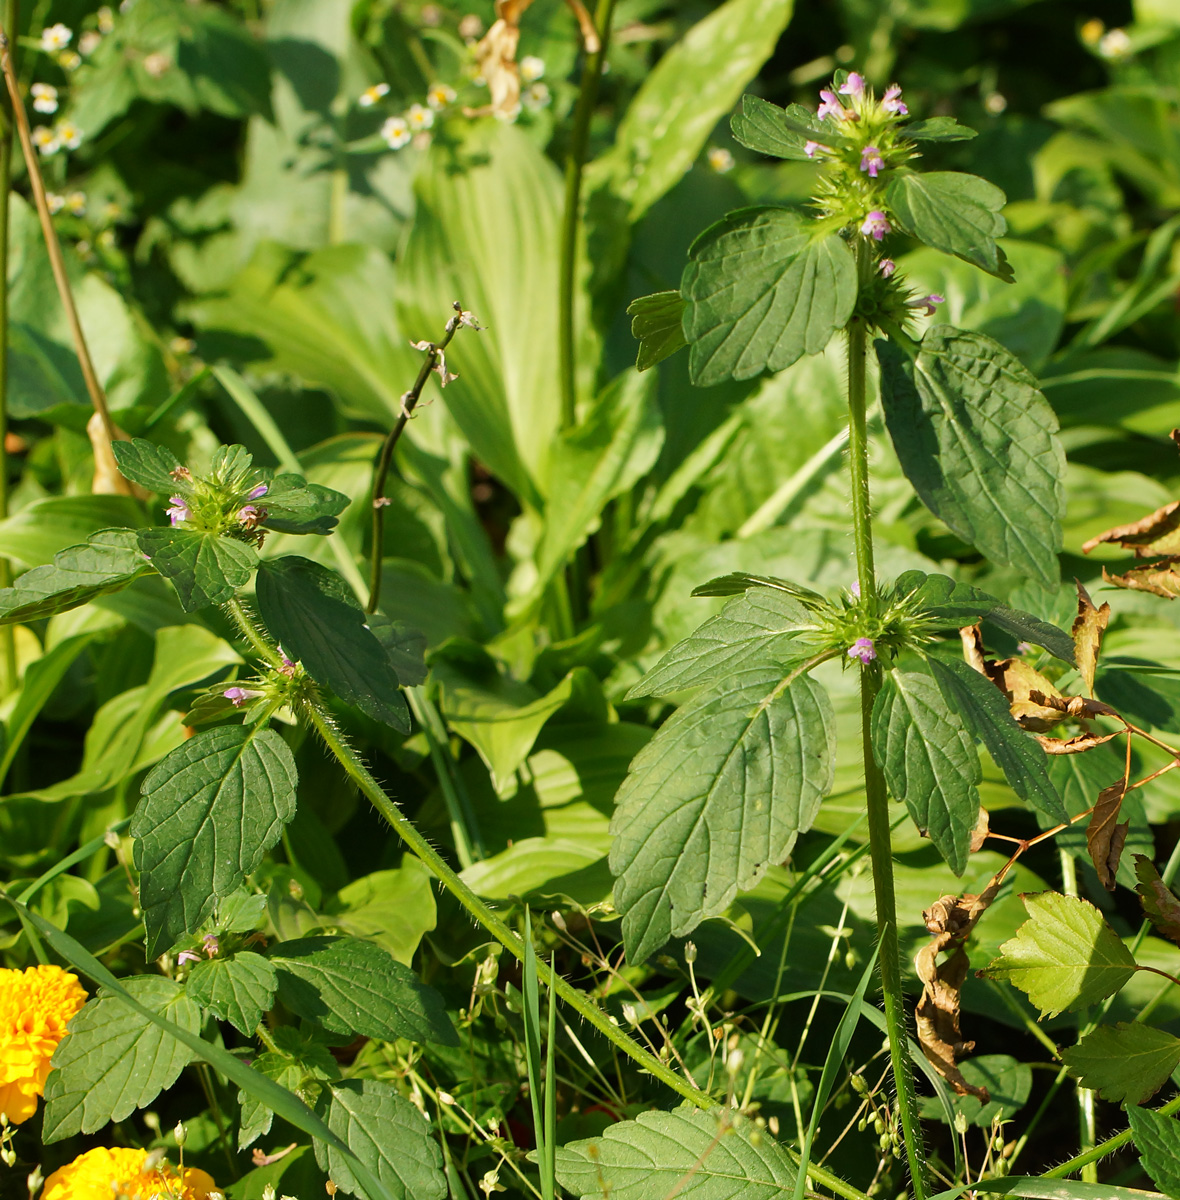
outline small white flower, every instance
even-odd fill
[[[1098,44],[1098,51],[1101,56],[1109,60],[1118,61],[1127,57],[1131,50],[1131,41],[1129,36],[1123,28],[1113,28],[1103,35]]]
[[[85,214],[86,208],[86,197],[84,192],[80,190],[75,190],[66,197],[64,201],[65,206],[72,215],[81,216]]]
[[[453,103],[456,98],[455,89],[444,83],[439,82],[432,85],[427,94],[427,104],[436,111],[441,110]]]
[[[46,201],[48,209],[51,215],[57,215],[65,206],[65,198],[59,194],[51,192],[47,192],[46,197]]]
[[[143,58],[143,66],[146,72],[154,78],[161,78],[172,66],[172,59],[169,54],[162,52],[155,52]]]
[[[480,36],[484,27],[482,19],[476,14],[467,14],[459,21],[458,30],[460,36],[466,40],[474,40]]]
[[[82,143],[83,138],[82,131],[72,121],[64,120],[57,123],[54,129],[54,137],[61,146],[69,150],[77,149]]]
[[[724,174],[732,170],[735,165],[735,160],[732,154],[726,147],[711,147],[707,153],[707,160],[711,168],[718,173]]]
[[[390,148],[397,150],[407,145],[412,139],[412,135],[405,117],[397,116],[386,120],[381,128],[380,135]]]
[[[377,102],[389,93],[391,87],[386,83],[382,82],[367,88],[358,99],[359,106],[366,108],[374,106]]]
[[[411,106],[406,115],[409,127],[415,133],[430,129],[434,123],[434,112],[428,107],[416,103]]]
[[[82,64],[82,59],[81,55],[72,50],[67,49],[60,52],[56,57],[57,62],[62,69],[68,72],[75,70]]]
[[[50,127],[42,125],[34,128],[31,133],[32,141],[43,156],[49,156],[57,152],[60,147],[60,143]]]
[[[530,55],[521,59],[519,66],[521,79],[526,83],[530,83],[540,79],[545,74],[545,63],[540,57]]]
[[[991,92],[984,97],[984,107],[987,112],[994,115],[998,115],[1006,110],[1008,102],[1005,96],[998,92]]]
[[[97,19],[99,32],[105,35],[113,31],[115,22],[112,10],[109,6],[101,6],[97,12]]]
[[[33,100],[32,108],[39,113],[51,114],[58,110],[58,91],[56,87],[43,83],[34,83],[30,89]]]
[[[551,101],[550,90],[544,82],[536,82],[527,87],[522,94],[522,105],[531,111],[538,111],[548,106]]]
[[[181,355],[191,354],[196,350],[197,346],[196,342],[192,339],[181,336],[177,336],[172,338],[169,344],[169,348],[174,354]]]
[[[84,57],[89,57],[102,42],[102,33],[91,30],[83,33],[79,39],[78,48],[80,54]]]
[[[62,23],[58,23],[43,29],[41,33],[41,49],[47,52],[53,52],[63,49],[70,44],[73,35],[72,30]]]

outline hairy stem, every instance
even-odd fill
[[[882,681],[879,666],[875,663],[861,668],[862,747],[879,950],[879,965],[892,1070],[910,1171],[914,1200],[927,1200],[925,1156],[908,1047],[907,1021],[899,952],[888,798],[884,776],[874,757],[871,738],[872,709]],[[849,450],[855,547],[861,603],[872,613],[877,602],[871,524],[866,407],[866,328],[862,319],[854,318],[848,329]],[[862,276],[872,267],[862,241],[857,243],[857,259]]]
[[[8,517],[8,468],[6,442],[8,427],[8,323],[9,201],[11,183],[14,124],[11,109],[0,105],[0,522]],[[0,630],[0,658],[3,664],[3,690],[6,694],[17,686],[17,670],[14,627],[10,623]],[[2,12],[3,27],[17,32],[18,0],[4,0]],[[12,584],[12,568],[8,558],[0,556],[0,589]]]

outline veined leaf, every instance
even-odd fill
[[[984,973],[991,978],[1007,981],[1027,993],[1032,1004],[1048,1017],[1092,1004],[1119,991],[1137,970],[1133,956],[1092,904],[1078,897],[1048,892],[1021,897],[1030,919],[1021,926],[1016,936],[1000,946],[1000,955],[989,964]]]
[[[184,611],[190,612],[229,600],[237,589],[245,585],[258,561],[257,552],[248,544],[210,532],[158,527],[140,530],[137,535],[139,548],[150,560],[153,567],[172,582]]]
[[[914,570],[903,573],[894,583],[894,594],[899,597],[910,597],[911,603],[927,617],[946,623],[946,628],[958,628],[975,622],[987,615],[999,604],[998,600],[977,588],[940,574],[928,575],[920,571]]]
[[[347,495],[324,486],[307,482],[302,476],[295,474],[280,474],[270,481],[266,494],[256,504],[267,513],[261,524],[267,529],[293,534],[329,534],[338,524],[337,518],[348,506],[351,501]]]
[[[1042,647],[1058,658],[1072,666],[1075,662],[1073,640],[1064,630],[1031,614],[1001,603],[997,605],[984,617],[984,621],[994,625],[1022,641],[1026,641]]]
[[[744,667],[774,663],[780,666],[789,659],[802,657],[794,639],[798,631],[815,627],[808,611],[783,592],[755,587],[730,600],[719,613],[666,653],[656,665],[627,694],[628,699],[649,695],[666,695],[715,681],[721,671],[729,673]]]
[[[1012,270],[995,239],[1005,234],[1007,224],[1000,212],[1007,200],[1003,191],[980,177],[958,172],[915,172],[904,169],[897,173],[886,189],[886,202],[897,226],[914,238],[937,249],[954,255],[1006,281],[1013,280]]]
[[[400,684],[405,687],[420,685],[425,682],[428,673],[425,661],[427,639],[425,634],[401,621],[395,620],[378,613],[367,615],[367,623],[371,632],[384,648]]]
[[[1135,856],[1135,874],[1138,881],[1136,890],[1140,896],[1145,913],[1160,934],[1180,945],[1180,900],[1164,881],[1148,856],[1140,854]]]
[[[216,957],[196,964],[185,983],[186,994],[198,1004],[212,1012],[217,1018],[227,1021],[246,1036],[252,1037],[262,1015],[272,1007],[277,983],[276,973],[273,964],[257,953],[241,951],[228,957]]]
[[[688,344],[683,332],[682,321],[685,303],[678,290],[670,290],[634,299],[626,310],[632,317],[631,333],[640,343],[636,367],[642,373],[667,358]]]
[[[742,97],[742,111],[731,118],[731,129],[736,140],[748,148],[764,154],[788,160],[812,161],[805,148],[808,142],[817,142],[834,147],[848,145],[848,140],[837,133],[835,122],[823,122],[812,112],[800,105],[793,104],[784,109],[756,96],[747,94]]]
[[[652,1111],[610,1126],[601,1137],[568,1144],[557,1149],[557,1177],[562,1186],[584,1200],[599,1200],[609,1188],[610,1200],[646,1200],[671,1194],[687,1176],[692,1179],[691,1194],[694,1200],[777,1200],[793,1191],[797,1170],[785,1150],[765,1134],[755,1147],[748,1135],[749,1125],[734,1129],[731,1115],[724,1109],[704,1111],[686,1106],[671,1112]]]
[[[231,894],[256,867],[295,813],[296,768],[289,747],[275,732],[247,726],[234,725],[201,732],[172,751],[142,782],[143,798],[133,814],[129,832],[135,838],[134,859],[141,876],[141,901],[147,933],[147,956],[152,959],[171,948],[182,934],[195,932],[212,911],[217,900]]]
[[[983,776],[974,742],[933,678],[926,674],[894,670],[887,672],[872,713],[872,737],[874,753],[883,770],[892,796],[904,801],[918,829],[931,840],[957,875],[962,875],[967,866],[971,840],[979,812],[978,784]]]
[[[931,657],[928,661],[931,671],[951,709],[958,713],[965,726],[982,742],[1016,793],[1057,823],[1067,822],[1068,815],[1048,774],[1045,752],[1014,722],[1004,697],[991,681],[959,659]]]
[[[915,140],[934,141],[939,142],[969,140],[978,136],[977,131],[969,127],[960,124],[951,116],[937,116],[905,125],[901,131],[903,136]]]
[[[90,1000],[70,1023],[69,1032],[55,1052],[45,1091],[44,1141],[52,1142],[81,1133],[93,1133],[109,1122],[123,1120],[173,1084],[185,1066],[195,1057],[191,1050],[103,989],[95,999]],[[178,984],[159,975],[145,975],[123,980],[123,986],[135,1001],[194,1035],[200,1031],[201,1011]]]
[[[414,1041],[458,1045],[458,1037],[447,1015],[443,999],[436,990],[421,983],[413,972],[376,943],[348,937],[316,937],[280,942],[270,950],[269,961],[277,972],[279,998],[299,1015],[339,1034],[357,1034],[391,1041],[401,1037]]]
[[[958,535],[997,562],[1027,574],[1048,588],[1055,588],[1060,577],[1056,555],[1062,544],[1061,516],[1064,510],[1064,453],[1057,437],[1057,418],[1036,387],[1036,381],[1016,358],[989,337],[936,324],[927,330],[915,361],[889,342],[877,341],[886,422],[903,469],[924,503]]]
[[[55,554],[53,564],[36,567],[20,576],[14,586],[0,590],[0,624],[24,623],[77,607],[103,595],[118,591],[142,575],[154,573],[154,566],[146,562],[139,548],[135,531],[115,528],[97,531],[84,544],[67,548]]]
[[[1085,1087],[1098,1091],[1103,1099],[1133,1105],[1143,1104],[1165,1083],[1180,1063],[1180,1039],[1167,1032],[1138,1022],[1099,1026],[1062,1054],[1063,1061],[1075,1078]]]
[[[388,653],[366,625],[366,617],[346,583],[333,571],[302,557],[288,556],[262,562],[257,575],[257,604],[264,623],[289,656],[298,660],[316,682],[331,689],[345,703],[353,704],[374,719],[407,733],[410,727],[408,710]]]
[[[320,1109],[328,1127],[379,1180],[397,1200],[441,1200],[448,1192],[441,1151],[421,1113],[388,1083],[371,1079],[353,1079],[330,1084]],[[362,1197],[366,1195],[353,1171],[351,1162],[332,1146],[318,1140],[314,1143],[317,1162],[341,1189]]]
[[[121,474],[127,479],[157,494],[167,495],[177,491],[187,492],[192,489],[173,473],[182,467],[182,463],[167,448],[141,438],[135,438],[128,442],[116,440],[111,445],[115,460]]]
[[[698,696],[676,712],[636,757],[616,798],[610,866],[616,878],[615,904],[623,914],[623,934],[630,962],[639,963],[671,937],[688,933],[703,920],[724,911],[739,889],[751,888],[771,864],[783,861],[799,833],[808,830],[833,778],[834,728],[830,703],[821,686],[804,676],[783,689],[783,671],[766,667],[749,667],[728,675],[721,689]]]
[[[1154,1183],[1169,1197],[1180,1196],[1180,1125],[1175,1118],[1148,1109],[1132,1107],[1127,1114],[1135,1143],[1141,1154],[1143,1166]]]
[[[745,380],[766,371],[781,371],[805,354],[817,354],[850,318],[857,295],[856,267],[850,249],[837,233],[825,235],[816,221],[783,208],[746,208],[731,213],[701,234],[691,247],[679,290],[687,302],[682,324],[690,347],[690,373],[695,384],[703,387],[728,379]]]

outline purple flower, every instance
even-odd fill
[[[294,676],[296,666],[295,662],[291,660],[284,654],[280,651],[280,655],[281,661],[279,669],[280,673],[289,678]]]
[[[820,144],[815,141],[808,141],[805,144],[804,151],[808,158],[814,158]]]
[[[839,89],[839,94],[851,96],[855,99],[859,99],[863,95],[865,88],[865,80],[859,73],[853,72],[848,75],[846,82]]]
[[[268,484],[262,483],[253,488],[248,494],[247,499],[252,500],[258,499],[266,495],[269,489]]]
[[[219,940],[217,936],[213,934],[206,934],[203,938],[203,948],[204,952],[209,959],[215,957],[219,952]]]
[[[884,160],[878,148],[874,146],[865,146],[862,151],[860,170],[867,171],[871,178],[876,178],[880,169],[884,167]]]
[[[891,277],[896,269],[896,265],[894,261],[887,258],[882,258],[878,264],[878,269],[885,278]]]
[[[264,692],[254,689],[249,689],[238,686],[232,686],[223,690],[224,697],[230,700],[235,707],[241,707],[250,700],[263,696]]]
[[[945,302],[945,298],[938,294],[931,294],[907,301],[907,306],[917,309],[921,309],[926,316],[934,315],[935,311],[935,306]]]
[[[828,90],[820,90],[821,103],[817,110],[817,117],[822,120],[830,114],[841,120],[846,117],[846,110],[835,94]]]
[[[186,501],[182,496],[175,495],[169,498],[170,507],[166,510],[166,514],[169,518],[172,526],[175,527],[183,521],[191,520],[191,511]]]
[[[861,596],[861,588],[858,580],[854,580],[852,583],[850,588],[851,594],[859,600]]]
[[[872,237],[879,242],[886,234],[890,233],[892,228],[884,212],[876,209],[868,213],[860,228],[862,234]]]
[[[847,657],[859,659],[863,665],[867,665],[877,657],[873,641],[865,636],[857,639],[847,652]]]
[[[190,951],[186,950],[181,952],[177,958],[178,965],[183,964],[190,961],[196,963],[201,961],[200,956]]]
[[[252,527],[258,523],[259,513],[258,508],[253,505],[246,505],[238,510],[236,516],[239,523],[245,525]]]
[[[896,115],[908,115],[908,108],[901,99],[901,89],[899,85],[894,84],[887,89],[882,100],[882,106],[886,111]]]

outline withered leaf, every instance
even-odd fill
[[[1087,829],[1087,847],[1100,881],[1109,892],[1115,889],[1115,877],[1129,828],[1129,822],[1117,823],[1127,788],[1127,781],[1124,777],[1100,792]]]
[[[1025,729],[1034,732],[1045,732],[1061,722],[1068,715],[1068,710],[1052,703],[1052,699],[1063,699],[1053,683],[1020,658],[1010,658],[986,664],[986,673],[1007,697],[1013,718]]]
[[[1088,553],[1100,544],[1114,544],[1132,550],[1140,557],[1180,554],[1180,501],[1173,501],[1138,521],[1110,529],[1086,542],[1082,548],[1084,553]]]
[[[916,1029],[925,1056],[959,1095],[974,1095],[986,1104],[991,1100],[987,1088],[970,1085],[957,1066],[958,1059],[973,1050],[974,1042],[963,1041],[960,1026],[961,989],[970,965],[964,946],[976,922],[998,894],[1001,880],[995,877],[980,895],[944,896],[922,914],[933,939],[916,955],[915,966],[923,987],[923,993],[915,1009]],[[936,961],[943,951],[948,955],[941,965]]]
[[[1160,933],[1171,941],[1180,944],[1180,900],[1163,881],[1151,860],[1143,855],[1135,855],[1135,871],[1138,882],[1136,889],[1141,898],[1145,914]]]
[[[984,652],[980,624],[960,628],[960,635],[963,647],[964,659],[968,665],[981,674],[988,675]]]
[[[1048,754],[1058,755],[1082,753],[1117,737],[1125,731],[1118,730],[1112,733],[1102,734],[1087,733],[1079,734],[1067,739],[1060,739],[1037,735],[1036,739]]]
[[[1088,695],[1093,695],[1095,672],[1103,635],[1110,619],[1111,611],[1109,603],[1104,603],[1100,608],[1096,608],[1084,586],[1075,579],[1078,595],[1078,613],[1071,630],[1075,648],[1075,658]]]
[[[981,849],[990,832],[988,813],[981,805],[969,845],[969,849],[973,853]]]
[[[1180,562],[1180,555],[1163,559],[1151,564],[1130,569],[1122,575],[1116,575],[1103,568],[1103,580],[1114,585],[1132,590],[1144,591],[1170,599],[1175,599],[1180,593],[1180,574],[1176,569],[1176,564]]]

